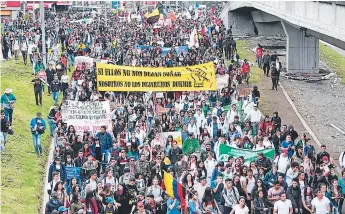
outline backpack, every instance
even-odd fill
[[[224,196],[227,197],[228,197],[228,191],[225,187],[223,190],[223,194],[221,196],[221,205],[225,206],[223,205],[225,205],[225,201]],[[239,202],[237,198],[236,193],[234,189],[234,186],[232,186],[231,189],[235,196],[237,203],[238,204]]]

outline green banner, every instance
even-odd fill
[[[231,110],[232,106],[233,105],[226,105],[228,106],[223,106],[223,110],[226,112],[230,110]]]
[[[243,156],[245,160],[245,162],[255,161],[257,158],[257,154],[259,153],[263,153],[265,157],[269,158],[272,162],[274,159],[274,153],[275,155],[274,149],[267,149],[256,151],[249,150],[245,149],[240,149],[231,147],[224,144],[220,144],[219,151],[219,156],[218,161],[228,161],[228,157],[231,156],[236,157]]]

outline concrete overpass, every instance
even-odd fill
[[[269,36],[276,35],[285,35],[287,38],[287,68],[288,72],[319,72],[319,39],[345,50],[345,6],[344,2],[303,1],[254,1],[248,2],[230,1],[223,9],[220,16],[227,28],[232,27],[233,34],[244,35],[265,35]]]

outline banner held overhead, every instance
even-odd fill
[[[191,91],[212,90],[216,90],[216,81],[215,70],[213,62],[192,66],[181,67],[163,68],[139,67],[122,66],[97,63],[96,67],[97,69],[97,85],[98,91]]]

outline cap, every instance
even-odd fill
[[[321,173],[321,170],[318,166],[315,170],[315,173]]]
[[[328,161],[328,157],[327,156],[323,156],[322,159],[324,161]]]
[[[154,195],[151,193],[150,192],[147,196],[147,197],[152,198],[154,198]]]
[[[206,177],[205,176],[201,176],[200,179],[200,181],[205,180],[206,180]]]
[[[288,148],[282,148],[281,151],[283,153],[288,153]]]
[[[59,156],[58,155],[55,159],[55,161],[61,161],[61,157]]]
[[[131,146],[131,143],[127,143],[126,146]]]
[[[107,198],[106,202],[110,204],[114,204],[114,199],[112,197],[108,197],[110,198]]]
[[[257,104],[252,105],[255,107],[257,107]]]
[[[59,212],[63,212],[67,211],[67,208],[63,206],[60,206],[58,209]]]

